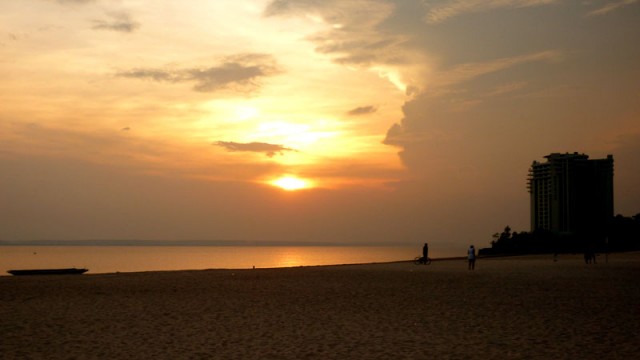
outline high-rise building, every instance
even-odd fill
[[[531,231],[541,229],[559,233],[577,234],[602,237],[606,229],[607,224],[614,216],[613,197],[613,155],[608,155],[606,159],[589,159],[588,155],[576,153],[553,153],[546,156],[547,162],[540,162],[534,161],[529,170],[528,185],[531,203]]]

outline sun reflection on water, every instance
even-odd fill
[[[292,248],[287,248],[279,252],[275,255],[273,259],[276,267],[294,267],[301,266],[305,265],[309,263],[305,258],[304,253],[298,249]]]

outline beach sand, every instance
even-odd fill
[[[552,256],[537,256],[479,259],[475,271],[469,271],[464,260],[435,261],[429,266],[400,263],[264,269],[184,271],[57,276],[0,277],[0,358],[5,359],[520,359],[631,359],[640,355],[640,253],[625,253],[598,257],[598,264],[585,265],[580,255],[563,255],[554,263]]]

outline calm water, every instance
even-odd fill
[[[142,271],[202,269],[233,269],[285,267],[365,263],[399,261],[412,259],[421,253],[421,247],[386,247],[380,246],[334,247],[330,246],[302,247],[263,246],[265,247],[203,246],[184,247],[178,246],[5,246],[0,246],[0,275],[9,275],[5,272],[10,269],[55,268],[79,267],[89,269],[89,273],[135,272]]]

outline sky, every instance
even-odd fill
[[[515,231],[530,231],[529,198],[526,185],[529,166],[552,152],[581,152],[593,158],[615,157],[615,213],[631,217],[640,211],[640,0],[397,0],[220,0],[216,1],[120,0],[21,0],[0,3],[0,240],[86,239],[215,240],[417,244],[429,242],[434,255],[446,249],[463,253],[467,245],[488,246],[493,234],[508,225]]]

